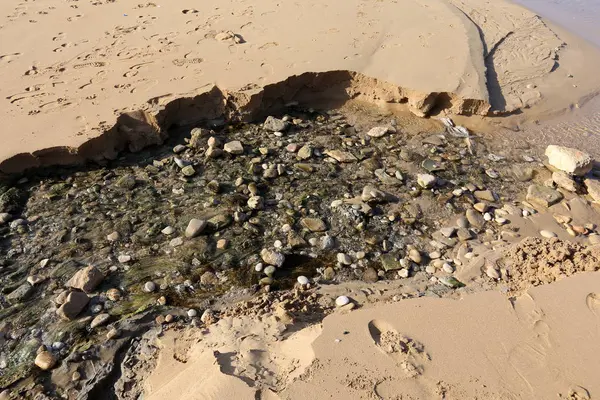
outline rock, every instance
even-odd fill
[[[195,169],[190,165],[186,166],[181,169],[181,172],[184,176],[189,177],[194,176],[196,173]]]
[[[435,176],[428,174],[418,174],[417,177],[417,182],[422,188],[429,189],[436,185],[437,179]]]
[[[37,274],[34,274],[27,277],[27,281],[30,285],[34,286],[46,280],[46,279],[47,278]]]
[[[116,183],[117,186],[124,189],[131,190],[135,187],[136,183],[136,180],[134,176],[130,174],[127,174],[118,179]]]
[[[178,154],[186,150],[186,146],[181,144],[178,144],[173,148],[173,152],[177,154]]]
[[[469,222],[465,215],[461,215],[457,220],[457,226],[460,228],[468,228],[469,226]]]
[[[541,230],[540,233],[541,236],[545,238],[553,238],[557,236],[554,232],[547,230]]]
[[[417,264],[421,264],[422,260],[422,256],[420,252],[415,248],[413,248],[408,251],[408,258],[412,261]]]
[[[376,269],[368,266],[363,273],[362,276],[362,280],[369,283],[373,283],[378,281],[379,277]]]
[[[512,172],[516,179],[521,182],[525,182],[529,181],[533,178],[534,172],[533,168],[517,164],[512,167]]]
[[[298,276],[297,279],[298,284],[305,286],[309,284],[309,279],[305,276]]]
[[[348,255],[344,253],[338,253],[336,257],[338,262],[339,263],[343,265],[351,265],[352,263],[352,258]]]
[[[265,275],[269,276],[267,277],[272,277],[276,271],[276,267],[272,265],[267,265],[264,269],[263,271]]]
[[[6,224],[7,223],[11,221],[12,217],[12,215],[8,213],[3,213],[5,212],[1,213],[0,214],[0,225]]]
[[[28,299],[34,291],[33,287],[27,282],[25,282],[19,286],[14,290],[6,296],[6,300],[13,304],[21,302]]]
[[[81,290],[87,293],[91,293],[104,279],[104,274],[97,269],[93,266],[89,266],[77,271],[66,284],[66,286],[72,288]]]
[[[473,238],[473,235],[469,229],[465,228],[459,228],[457,231],[457,236],[460,242],[461,241],[462,242],[470,240]]]
[[[43,370],[49,370],[53,368],[56,364],[58,362],[51,352],[44,350],[37,354],[37,355],[34,362],[36,366]]]
[[[110,340],[117,338],[121,335],[121,331],[114,327],[110,329],[109,330],[106,335],[107,339]]]
[[[388,199],[388,195],[384,192],[370,185],[366,185],[363,189],[361,195],[361,200],[365,202],[384,202]]]
[[[144,284],[143,291],[147,293],[151,293],[155,291],[156,289],[156,285],[154,282],[150,281],[149,281]]]
[[[403,268],[398,271],[398,277],[403,278],[408,278],[409,276],[409,270],[407,268]]]
[[[561,193],[551,188],[538,184],[534,184],[529,186],[526,197],[526,200],[539,206],[545,207],[549,207],[557,203],[562,200],[563,196]]]
[[[223,154],[223,150],[219,148],[214,147],[210,147],[206,150],[205,155],[205,157],[208,158],[215,159],[219,157]]]
[[[210,271],[206,271],[201,275],[200,279],[200,283],[203,285],[215,285],[219,283],[219,281],[217,277],[214,273]]]
[[[170,246],[173,247],[178,247],[182,245],[183,245],[183,238],[179,237],[172,239],[169,243]]]
[[[593,161],[590,155],[579,150],[561,146],[551,145],[546,148],[545,154],[548,158],[548,163],[557,169],[572,175],[583,176],[591,170],[593,165]]]
[[[442,235],[448,238],[452,237],[456,231],[456,228],[454,227],[444,227],[446,228],[441,228],[439,231]]]
[[[221,189],[221,186],[219,182],[215,180],[211,180],[207,185],[207,189],[213,193],[216,194],[220,193]]]
[[[196,317],[198,313],[197,312],[195,309],[189,309],[187,312],[188,317],[192,318]]]
[[[588,193],[595,202],[600,202],[600,181],[599,181],[595,179],[585,179],[584,182],[585,185]]]
[[[301,225],[307,229],[312,232],[323,232],[327,230],[327,227],[324,221],[319,218],[303,218],[301,221]]]
[[[335,239],[333,236],[326,235],[321,238],[321,248],[324,250],[330,250],[334,248],[335,248],[336,244]]]
[[[237,141],[232,141],[225,144],[223,150],[231,154],[238,155],[244,154],[244,150],[243,146],[241,142],[236,140]]]
[[[564,172],[560,171],[555,171],[552,175],[552,181],[559,187],[571,192],[577,192],[577,183],[572,179],[570,175]]]
[[[266,264],[273,265],[277,267],[281,267],[283,264],[285,260],[285,256],[283,254],[267,249],[263,249],[260,254],[262,259]]]
[[[195,218],[190,220],[185,231],[185,237],[189,238],[193,238],[199,235],[203,232],[207,225],[207,221]]]
[[[292,248],[297,248],[306,246],[307,244],[306,240],[296,232],[294,231],[289,231],[287,237],[287,244]]]
[[[107,235],[107,240],[111,242],[115,242],[119,240],[120,236],[118,232],[115,231]]]
[[[161,232],[165,235],[170,235],[174,233],[175,231],[175,230],[172,226],[168,226],[161,230]]]
[[[492,265],[491,264],[487,266],[486,271],[486,275],[491,278],[496,280],[499,279],[500,279],[500,274],[498,270]]]
[[[323,271],[323,275],[324,279],[330,281],[334,279],[335,275],[335,269],[332,267],[328,267]]]
[[[494,193],[490,190],[483,190],[481,191],[475,191],[473,194],[478,200],[483,201],[495,202],[495,197]]]
[[[337,307],[342,307],[350,303],[350,299],[346,296],[340,296],[336,298],[335,303]]]
[[[67,320],[71,320],[75,318],[85,307],[88,304],[89,300],[88,296],[85,293],[77,291],[71,291],[68,295],[65,301],[57,311],[57,313],[62,319]]]
[[[459,281],[455,278],[451,276],[446,277],[444,276],[438,278],[440,282],[441,283],[446,286],[452,288],[456,288],[465,287],[464,283],[463,283]]]
[[[115,302],[120,300],[121,298],[121,293],[118,289],[114,288],[110,288],[106,293],[106,297],[111,301]]]
[[[217,322],[217,318],[214,312],[210,309],[206,309],[203,313],[200,318],[201,322],[205,324],[207,326],[213,324]]]
[[[219,239],[216,244],[216,248],[219,250],[223,250],[227,248],[229,244],[229,241],[226,239]]]
[[[119,255],[118,258],[119,263],[125,264],[130,262],[132,259],[133,258],[129,255]]]
[[[383,268],[387,273],[387,271],[398,270],[402,268],[400,261],[396,259],[396,257],[391,254],[383,254],[380,256],[380,260]]]
[[[288,127],[289,123],[271,116],[268,116],[263,125],[263,128],[267,130],[267,131],[276,132],[281,132],[285,131]]]
[[[473,226],[480,229],[485,225],[485,220],[482,215],[478,212],[472,209],[468,209],[466,213],[466,217],[469,223]]]
[[[264,206],[264,201],[262,197],[260,196],[254,196],[250,197],[247,203],[249,208],[256,210],[261,210]]]
[[[233,220],[232,216],[228,214],[218,214],[208,219],[207,224],[211,231],[215,232],[225,228],[231,224]]]
[[[298,159],[303,160],[310,159],[308,158],[312,157],[313,151],[312,147],[310,145],[306,144],[298,151],[297,156]]]
[[[339,162],[343,163],[354,162],[358,161],[358,160],[353,154],[339,150],[328,150],[324,152],[325,154]]]
[[[442,162],[431,159],[427,159],[423,160],[421,164],[422,167],[429,172],[431,172],[442,171],[446,169],[443,163]]]
[[[106,313],[103,313],[98,315],[91,321],[90,326],[93,330],[95,328],[106,324],[110,318],[110,315]]]
[[[389,127],[379,126],[380,127],[375,127],[370,129],[367,133],[367,135],[374,138],[378,138],[382,137],[390,131]]]

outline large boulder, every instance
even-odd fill
[[[57,311],[57,313],[62,319],[67,320],[72,320],[76,318],[78,314],[82,311],[89,302],[89,298],[84,292],[74,291],[70,292],[65,301]]]
[[[104,277],[103,273],[99,271],[99,270],[92,266],[89,266],[80,270],[67,282],[66,286],[72,288],[81,290],[87,293],[91,293],[102,281]]]
[[[583,176],[591,170],[593,165],[593,160],[589,154],[576,149],[562,146],[551,145],[546,148],[545,154],[548,158],[548,161],[551,166],[561,171],[574,175]]]

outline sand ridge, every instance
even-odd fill
[[[0,161],[18,154],[61,146],[76,148],[111,129],[124,112],[141,110],[156,114],[174,99],[193,97],[211,90],[216,84],[224,90],[259,88],[305,72],[352,71],[385,82],[407,93],[416,111],[430,93],[452,93],[456,99],[490,102],[499,111],[509,111],[534,103],[542,97],[534,86],[550,72],[562,41],[535,15],[521,8],[503,3],[457,2],[387,1],[374,3],[361,1],[324,3],[211,2],[200,5],[187,0],[176,5],[128,0],[120,1],[59,2],[48,0],[20,4],[17,0],[3,1],[0,28],[4,39],[0,45],[1,95],[4,145],[0,154]],[[465,112],[461,107],[450,107],[450,112]],[[395,101],[375,98],[370,100]]]

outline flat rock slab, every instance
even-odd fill
[[[540,184],[532,184],[528,189],[526,199],[530,202],[537,205],[544,207],[549,207],[559,202],[563,199],[563,195],[558,191]]]
[[[551,145],[546,148],[545,154],[548,158],[548,163],[555,168],[566,173],[574,175],[583,176],[591,170],[593,165],[593,160],[589,154],[579,150],[562,146]]]

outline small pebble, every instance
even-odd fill
[[[350,303],[350,299],[346,296],[340,296],[336,298],[335,302],[336,306],[341,307],[346,305]]]
[[[546,230],[541,230],[540,233],[541,236],[545,238],[552,238],[557,236],[554,232]]]
[[[195,309],[189,309],[187,312],[188,317],[192,318],[197,316],[198,313],[197,312]]]
[[[300,285],[304,286],[308,284],[309,283],[309,279],[305,276],[298,276],[297,281]]]
[[[155,291],[156,289],[156,285],[154,282],[150,281],[149,281],[144,284],[144,290],[146,293],[150,293]]]

